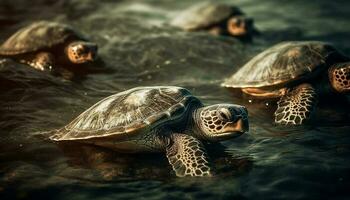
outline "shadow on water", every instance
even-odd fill
[[[20,27],[40,18],[69,23],[99,45],[99,53],[104,66],[109,70],[98,73],[88,73],[74,79],[69,79],[37,71],[27,66],[8,60],[0,61],[0,199],[7,199],[120,199],[198,199],[344,199],[350,184],[350,149],[348,101],[336,101],[327,96],[322,103],[318,119],[311,125],[295,128],[275,126],[272,118],[276,102],[250,102],[239,93],[232,93],[218,85],[257,53],[278,42],[288,40],[319,40],[332,42],[340,49],[349,54],[350,50],[348,1],[283,1],[269,0],[260,2],[253,0],[222,1],[240,6],[248,15],[253,17],[258,28],[263,33],[250,44],[244,44],[232,38],[210,36],[205,33],[185,33],[168,25],[168,21],[182,10],[199,1],[124,1],[64,0],[56,1],[34,0],[29,4],[19,0],[2,0],[0,4],[0,42],[4,40]],[[147,85],[175,85],[187,87],[206,104],[223,103],[234,103],[246,105],[249,110],[250,132],[234,140],[222,142],[222,146],[211,147],[210,154],[219,174],[213,178],[175,178],[164,154],[126,155],[91,146],[75,145],[60,146],[32,136],[37,133],[62,127],[100,99],[132,87]]]

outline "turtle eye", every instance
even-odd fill
[[[87,52],[86,48],[82,45],[78,45],[75,50],[76,54],[79,55],[85,54]]]
[[[72,50],[74,54],[79,55],[81,54],[81,50],[79,46],[75,46],[75,48],[74,46]]]
[[[223,121],[229,121],[231,118],[231,114],[228,109],[223,108],[218,111],[219,113],[219,118]]]
[[[81,55],[82,54],[86,53],[86,48],[83,46],[79,46],[78,51]]]

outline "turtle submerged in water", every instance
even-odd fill
[[[169,162],[177,176],[211,176],[213,172],[203,145],[204,142],[211,142],[225,140],[239,136],[248,130],[248,117],[247,110],[242,106],[231,104],[219,104],[208,106],[203,106],[199,99],[195,97],[186,89],[180,87],[170,86],[159,86],[157,87],[137,87],[108,97],[100,101],[81,114],[69,124],[62,128],[51,133],[50,139],[59,142],[85,143],[100,146],[124,153],[151,152],[165,152]]]
[[[246,17],[242,11],[237,7],[223,4],[209,3],[203,3],[198,5],[193,6],[183,12],[178,16],[172,20],[170,24],[180,28],[187,31],[192,31],[205,30],[212,34],[217,35],[226,35],[235,37],[244,40],[250,41],[253,35],[258,33],[253,24],[253,19]]]
[[[91,61],[95,61],[97,57],[97,44],[88,41],[71,27],[65,24],[46,21],[39,21],[22,28],[15,33],[0,46],[0,56],[5,57],[13,58],[18,61],[29,65],[39,70],[45,71],[46,70],[52,70],[52,67],[59,65],[83,64]]]
[[[345,56],[330,44],[317,41],[294,41],[290,42],[282,42],[262,52],[253,58],[221,85],[228,88],[237,88],[242,90],[242,92],[250,96],[260,98],[279,98],[277,105],[277,109],[274,114],[276,124],[299,125],[304,123],[311,119],[320,97],[332,94],[348,94],[350,90],[350,59]]]

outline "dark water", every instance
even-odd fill
[[[248,15],[253,17],[258,28],[263,33],[250,44],[243,44],[231,38],[209,36],[204,33],[184,33],[165,24],[187,6],[200,2],[167,0],[163,1],[105,1],[86,0],[37,1],[0,0],[0,41],[4,40],[14,31],[25,24],[38,19],[47,19],[70,23],[100,45],[100,55],[109,71],[105,73],[90,74],[70,80],[52,76],[8,60],[2,61],[0,67],[0,199],[7,199],[200,199],[348,199],[350,182],[350,132],[348,106],[324,98],[325,109],[316,125],[292,129],[272,125],[270,108],[264,104],[250,104],[238,95],[234,96],[219,86],[222,81],[258,52],[278,42],[286,40],[319,40],[332,42],[345,53],[350,54],[350,1],[310,1],[248,0],[226,1],[240,6]],[[81,112],[97,101],[107,96],[132,87],[145,85],[175,85],[187,87],[206,104],[229,102],[247,105],[250,112],[250,132],[234,140],[223,142],[229,157],[228,161],[215,161],[222,173],[216,178],[175,178],[163,154],[127,156],[89,147],[60,147],[33,137],[38,132],[58,128],[69,122]]]

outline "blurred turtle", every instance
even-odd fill
[[[258,33],[254,27],[252,18],[247,18],[241,10],[237,7],[223,4],[209,3],[207,2],[191,7],[183,12],[171,21],[171,25],[178,27],[184,30],[189,31],[205,30],[215,35],[227,35],[236,37],[240,39],[250,41],[254,33],[255,34]]]
[[[52,70],[52,67],[59,65],[83,64],[91,61],[95,61],[97,57],[97,45],[88,41],[71,27],[65,24],[46,21],[39,21],[22,28],[15,33],[0,46],[0,56],[5,57],[9,57],[31,66],[39,70]]]
[[[222,84],[223,87],[232,88],[239,88],[244,93],[254,97],[263,98],[279,98],[277,105],[277,109],[274,114],[276,123],[288,125],[298,125],[303,124],[309,120],[315,110],[318,100],[322,96],[332,94],[345,94],[350,92],[350,65],[349,58],[345,56],[334,47],[327,43],[316,41],[292,41],[290,42],[282,42],[262,52],[253,58]]]
[[[95,104],[80,115],[70,123],[61,129],[51,132],[50,139],[58,142],[83,143],[92,144],[125,153],[148,152],[165,152],[169,162],[178,177],[187,176],[211,176],[213,173],[203,143],[205,142],[225,140],[239,136],[243,133],[248,130],[248,121],[247,110],[242,106],[231,104],[221,104],[205,106],[187,90],[181,87],[169,86],[159,86],[155,87],[137,87],[108,97]]]

